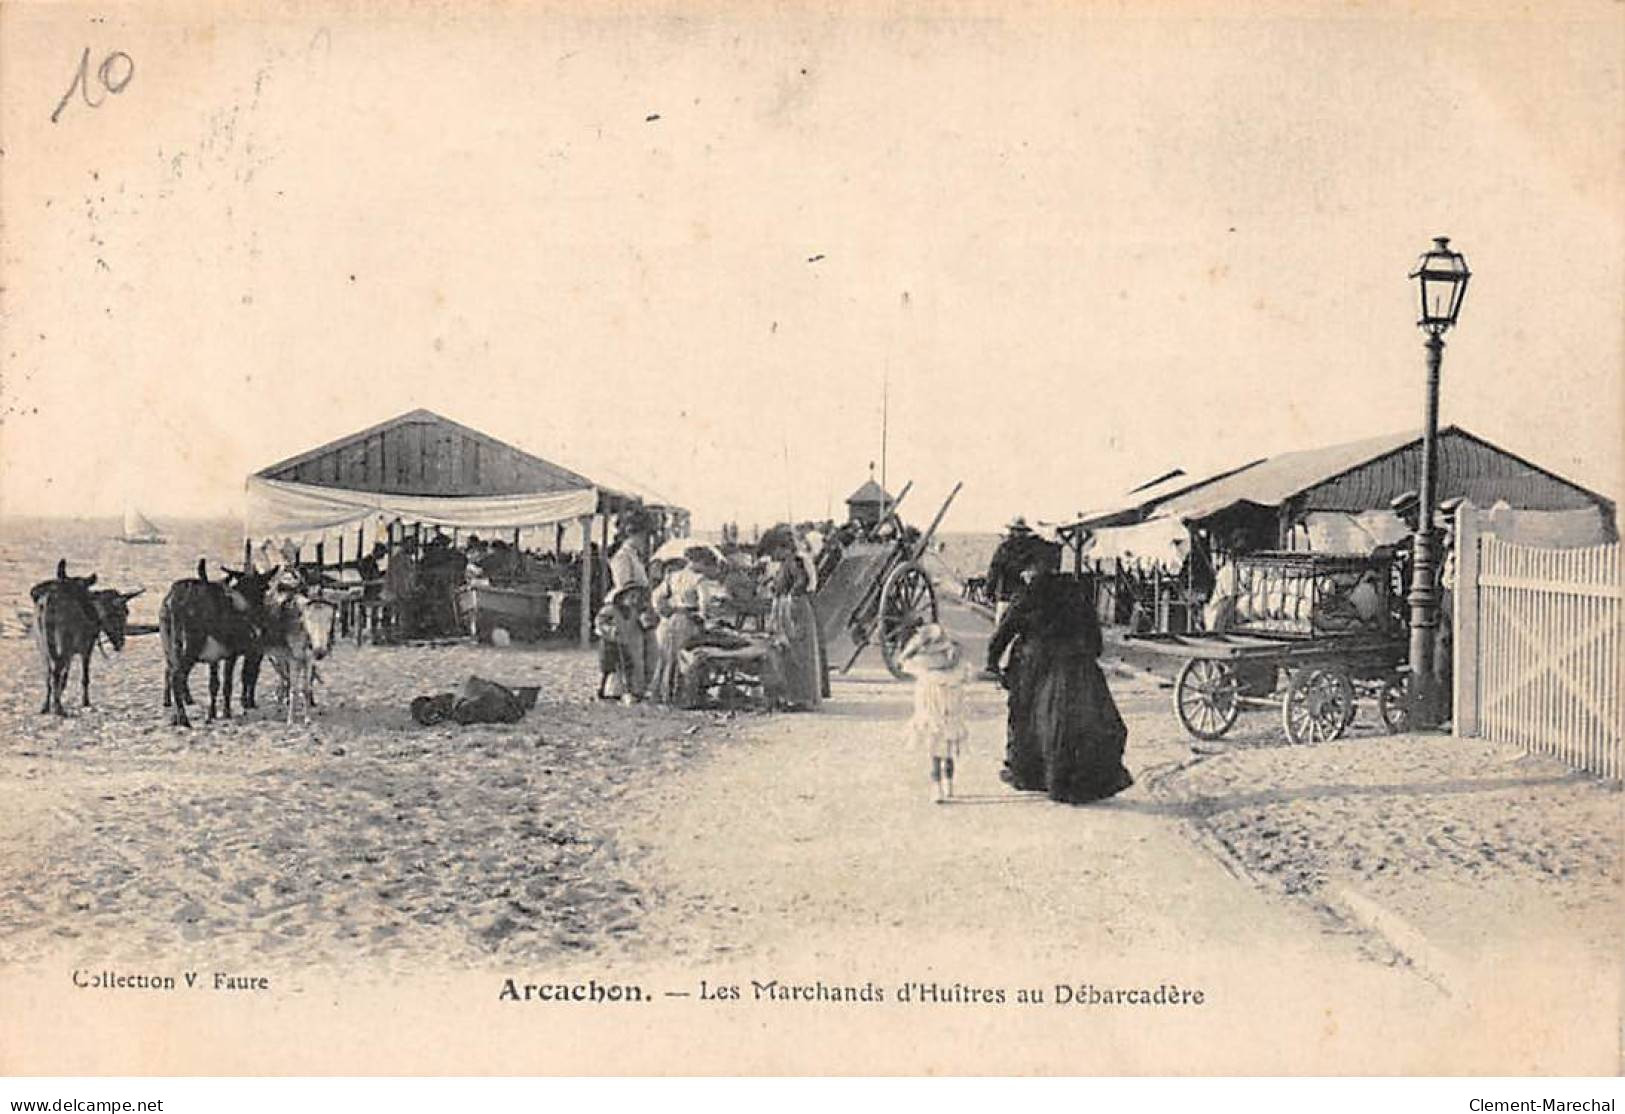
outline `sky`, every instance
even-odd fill
[[[1195,474],[1281,451],[1421,426],[1425,367],[1409,271],[1434,235],[1450,235],[1474,270],[1462,317],[1444,355],[1443,417],[1612,497],[1621,494],[1625,351],[1625,79],[1618,4],[1280,6],[1075,3],[1067,6],[527,5],[136,5],[97,9],[21,2],[0,23],[1,514],[115,514],[133,500],[152,516],[242,513],[244,477],[272,461],[422,406],[586,474],[626,475],[693,509],[697,526],[831,515],[880,460],[886,399],[885,476],[923,518],[962,480],[946,530],[992,530],[1013,514],[1061,518],[1178,466]]]

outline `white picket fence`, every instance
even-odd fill
[[[1560,550],[1520,545],[1475,530],[1469,516],[1463,516],[1458,552],[1455,695],[1457,733],[1513,743],[1608,779],[1620,779],[1625,771],[1625,705],[1620,700],[1622,649],[1625,645],[1625,589],[1619,544]]]

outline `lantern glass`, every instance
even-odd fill
[[[1441,333],[1456,323],[1470,274],[1465,259],[1460,253],[1450,250],[1448,237],[1438,237],[1432,250],[1424,253],[1411,277],[1418,280],[1421,316],[1418,324],[1432,333]]]

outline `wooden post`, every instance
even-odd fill
[[[353,606],[347,599],[339,608],[338,617],[339,637],[349,636],[352,620]],[[342,529],[337,536],[337,559],[336,570],[338,578],[342,583],[345,560],[345,537]]]
[[[243,568],[245,572],[253,571],[252,543],[251,539],[245,537],[244,546]]]
[[[1458,738],[1475,737],[1479,734],[1479,672],[1481,657],[1479,650],[1479,590],[1480,540],[1487,526],[1488,512],[1479,510],[1465,500],[1456,510],[1455,539],[1456,566],[1453,605],[1453,735]]]
[[[583,650],[591,646],[592,610],[591,604],[593,575],[591,547],[592,537],[592,516],[586,515],[580,518],[582,552],[582,562],[580,586],[581,595],[579,624],[580,632],[580,644]]]

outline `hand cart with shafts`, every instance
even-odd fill
[[[1279,706],[1286,736],[1295,743],[1340,739],[1355,719],[1357,695],[1375,697],[1379,721],[1392,733],[1408,727],[1404,669],[1409,638],[1394,618],[1388,564],[1379,558],[1300,553],[1266,553],[1237,558],[1237,612],[1228,630],[1130,635],[1126,643],[1158,655],[1183,659],[1174,684],[1173,703],[1177,719],[1190,736],[1209,741],[1223,737],[1247,708]]]
[[[845,545],[838,564],[813,595],[812,602],[825,646],[832,646],[843,633],[853,647],[840,672],[848,672],[866,647],[877,643],[889,672],[900,679],[906,678],[898,659],[909,638],[921,625],[939,620],[938,606],[932,579],[921,564],[936,530],[963,485],[957,482],[926,531],[916,537],[895,514],[912,487],[910,482],[894,502],[876,532],[886,536]]]

